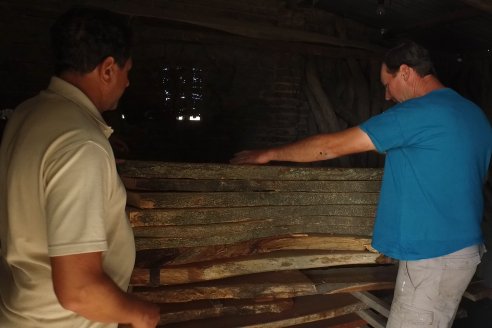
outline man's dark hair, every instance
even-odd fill
[[[85,7],[76,7],[71,9],[57,19],[51,29],[51,40],[54,59],[54,64],[55,74],[58,75],[65,71],[74,71],[80,73],[87,73],[91,71],[109,56],[114,57],[117,64],[122,68],[131,55],[132,39],[132,32],[130,27],[128,18],[104,9]]]
[[[397,46],[387,51],[383,61],[387,67],[388,73],[393,74],[397,72],[402,64],[405,64],[412,68],[422,77],[431,74],[435,75],[435,69],[430,57],[429,51],[422,46],[412,41],[404,41]]]

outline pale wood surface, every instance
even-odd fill
[[[383,266],[361,266],[336,268],[330,268],[303,270],[303,273],[314,283],[319,294],[326,294],[361,291],[388,289],[393,289],[395,282],[398,268],[394,265],[385,265]]]
[[[331,268],[320,270],[290,270],[261,273],[233,277],[217,280],[178,285],[172,285],[155,287],[133,286],[133,293],[139,297],[158,303],[167,303],[186,302],[205,299],[239,299],[256,298],[265,299],[288,298],[320,294],[327,294],[348,293],[358,291],[393,289],[397,272],[393,266],[375,266],[373,267]]]
[[[364,320],[370,324],[372,328],[385,328],[387,323],[387,322],[386,318],[380,315],[374,311],[370,309],[364,309],[366,310],[362,310],[355,312],[358,315]]]
[[[168,249],[160,249],[144,250],[137,252],[136,267],[160,267],[166,265],[178,265],[237,257],[241,257],[281,250],[323,250],[370,251],[375,252],[370,245],[372,240],[368,237],[358,236],[349,236],[326,234],[292,234],[290,235],[281,235],[260,239],[253,239],[238,243],[229,245],[216,245],[197,247],[187,247]]]
[[[300,325],[312,325],[367,308],[367,304],[357,301],[346,293],[392,288],[394,284],[393,270],[387,268],[386,272],[376,265],[381,256],[370,247],[372,230],[380,189],[382,171],[371,169],[308,168],[275,166],[236,166],[225,164],[197,164],[127,161],[119,169],[128,192],[127,212],[135,234],[137,249],[137,265],[131,279],[133,294],[140,298],[161,304],[161,323],[168,327],[280,327]]]
[[[334,234],[366,237],[371,236],[374,220],[375,205],[323,205],[315,206],[257,207],[245,208],[175,209],[160,209],[150,210],[128,209],[129,218],[134,230],[136,241],[137,250],[164,248],[191,247],[218,245],[227,245],[261,238],[291,234]]]
[[[201,262],[179,266],[168,266],[157,270],[160,272],[152,277],[151,270],[135,268],[131,280],[131,284],[136,285],[155,283],[166,285],[178,284],[218,279],[235,276],[263,272],[298,269],[304,269],[356,264],[375,264],[379,254],[377,253],[365,252],[341,251],[302,250],[300,251],[278,251],[245,257],[214,261]]]
[[[326,327],[333,328],[360,328],[365,326],[367,322],[354,313],[352,313],[328,319],[296,325],[289,326],[289,328],[328,328]]]
[[[227,278],[218,280],[178,285],[151,287],[133,287],[132,293],[141,298],[157,303],[171,303],[188,302],[196,300],[235,299],[264,299],[289,298],[317,294],[316,287],[310,279],[304,274],[297,270],[289,270],[287,271],[270,272]]]
[[[287,311],[293,307],[294,301],[291,299],[279,299],[271,301],[254,300],[206,300],[175,304],[161,304],[160,326],[175,322],[179,322],[224,316],[251,315],[262,313],[279,313]]]
[[[279,313],[267,313],[255,315],[233,316],[225,316],[220,318],[200,320],[171,324],[164,326],[167,328],[185,328],[203,327],[226,328],[238,327],[259,328],[264,328],[285,327],[328,319],[355,312],[367,308],[363,303],[359,302],[349,294],[343,295],[323,295],[309,296],[297,298],[292,309]]]
[[[357,292],[352,292],[351,295],[355,297],[367,305],[372,309],[383,316],[387,318],[389,317],[391,304],[386,303],[384,300],[380,299],[369,292],[365,291],[355,291]]]

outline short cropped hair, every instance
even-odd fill
[[[132,33],[128,18],[104,9],[88,7],[74,7],[61,16],[60,16],[51,28],[51,43],[53,52],[54,68],[56,76],[65,71],[73,71],[84,74],[90,72],[108,57],[110,56],[114,57],[117,64],[122,67],[131,56],[132,38]]]
[[[383,63],[387,66],[388,73],[393,74],[397,72],[402,64],[405,64],[414,69],[419,76],[423,77],[430,74],[434,75],[436,74],[434,66],[430,57],[429,51],[427,49],[413,41],[404,41],[395,47],[387,51],[384,57]]]

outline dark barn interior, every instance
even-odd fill
[[[127,161],[122,167],[122,176],[129,193],[129,214],[135,229],[139,254],[133,281],[135,295],[162,303],[162,327],[361,327],[369,323],[376,328],[382,319],[370,310],[369,302],[348,293],[365,293],[370,289],[383,300],[391,295],[393,267],[380,258],[376,262],[368,244],[384,156],[372,153],[350,156],[331,161],[299,165],[276,163],[271,167],[253,168],[229,167],[228,161],[236,151],[281,145],[319,132],[332,132],[355,126],[392,105],[385,99],[379,73],[383,53],[399,40],[408,38],[419,42],[430,49],[441,81],[478,104],[490,119],[492,112],[492,3],[481,0],[123,0],[116,1],[69,0],[0,0],[0,121],[2,128],[11,112],[18,104],[46,87],[52,74],[49,44],[49,28],[57,16],[73,5],[99,6],[127,15],[132,21],[135,39],[130,85],[116,110],[103,115],[115,131],[112,142],[116,156]],[[470,290],[455,327],[490,327],[490,320],[482,316],[490,307],[486,291],[477,280],[476,290]],[[328,188],[357,194],[342,205],[366,206],[368,212],[324,214],[308,210]],[[315,249],[313,243],[338,243],[351,244],[343,252],[354,251],[350,260],[330,257],[337,267],[330,272],[321,272],[324,265],[290,244],[304,245],[303,251]],[[293,199],[275,198],[264,204],[257,192],[297,192]],[[302,213],[279,210],[291,201],[304,206]],[[362,223],[341,224],[334,221],[355,217],[368,218]],[[317,250],[316,256],[332,256],[337,247]],[[281,264],[273,265],[274,260],[292,263],[290,269],[284,271]],[[270,218],[254,228],[254,219]],[[272,245],[273,236],[285,236],[277,244]],[[224,194],[232,191],[241,193],[229,199]],[[318,221],[307,225],[300,217]],[[286,221],[274,221],[272,212]],[[180,236],[171,241],[162,234]],[[306,200],[306,190],[311,193],[314,200]],[[334,222],[322,227],[328,216]],[[332,184],[342,180],[355,184]],[[256,211],[239,212],[254,206]],[[302,264],[301,258],[315,264]],[[485,217],[490,216],[489,201]],[[253,270],[249,266],[270,268]]]
[[[379,80],[379,68],[382,52],[400,38],[411,38],[421,42],[433,50],[442,80],[479,104],[488,114],[492,115],[490,95],[490,61],[490,9],[480,1],[354,1],[345,1],[157,1],[137,2],[45,1],[2,1],[2,64],[1,109],[12,109],[22,100],[35,94],[46,85],[51,74],[48,32],[49,26],[57,15],[72,4],[91,4],[108,8],[129,15],[133,21],[136,37],[131,85],[120,104],[119,110],[108,117],[121,139],[128,144],[128,152],[120,155],[127,158],[192,162],[226,162],[235,151],[280,144],[322,131],[332,131],[356,125],[387,107]],[[371,155],[325,165],[376,167],[382,162]]]

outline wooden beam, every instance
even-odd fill
[[[315,62],[313,57],[309,57],[306,64],[306,77],[307,85],[313,96],[315,101],[318,105],[320,112],[321,119],[326,123],[328,131],[320,131],[323,132],[335,132],[341,129],[336,115],[332,105],[327,95],[323,89],[322,85],[317,72]]]
[[[195,179],[242,180],[246,179],[265,180],[304,180],[325,181],[346,180],[381,181],[383,169],[347,168],[323,168],[278,166],[268,165],[264,166],[260,165],[238,165],[203,163],[176,163],[152,161],[144,161],[126,160],[118,165],[120,176],[129,177],[154,178]]]
[[[263,50],[321,56],[328,58],[345,58],[349,57],[358,58],[381,58],[381,54],[369,52],[361,49],[351,48],[344,48],[333,46],[316,44],[300,43],[288,43],[281,41],[255,39],[234,35],[224,33],[219,31],[205,30],[199,27],[193,29],[189,27],[185,28],[179,28],[162,24],[162,27],[144,27],[138,26],[138,30],[141,31],[139,38],[139,43],[144,44],[148,47],[154,45],[160,47],[164,44],[187,42],[192,42],[198,44],[217,44],[246,49]],[[143,60],[157,60],[161,59],[163,55],[159,52],[152,52],[144,51],[145,57],[139,53],[138,59]]]
[[[322,205],[374,205],[378,203],[379,193],[364,193],[360,192],[352,193],[340,193],[334,192],[330,193],[292,192],[213,192],[193,192],[189,193],[177,192],[139,192],[127,191],[127,204],[142,209],[169,208],[211,208],[224,207],[287,206]]]
[[[322,294],[345,293],[374,290],[393,289],[395,283],[397,272],[396,266],[392,265],[384,265],[380,266],[357,266],[345,268],[329,268],[304,270],[303,272],[316,286],[317,293]]]
[[[387,323],[384,317],[383,317],[379,315],[375,312],[370,309],[364,309],[366,310],[362,310],[355,312],[358,315],[369,324],[374,328],[385,328]]]
[[[328,328],[326,327],[333,328],[362,328],[366,326],[366,322],[355,313],[351,313],[349,314],[343,315],[328,319],[305,323],[305,324],[296,325],[295,328]]]
[[[334,234],[367,237],[372,235],[376,205],[314,205],[312,206],[276,206],[229,208],[199,208],[177,209],[152,209],[148,210],[132,209],[127,210],[135,234],[137,250],[164,248],[192,247],[216,245],[228,245],[245,241],[274,236],[280,236],[288,234]]]
[[[373,218],[364,218],[353,221],[355,222],[359,221],[360,225],[333,222],[334,218],[328,218],[327,223],[321,218],[313,218],[313,221],[306,220],[305,222],[294,223],[280,220],[275,220],[274,224],[269,220],[251,220],[247,222],[233,223],[225,223],[209,226],[205,225],[185,226],[164,226],[159,228],[153,227],[146,227],[134,228],[135,239],[137,250],[164,248],[193,247],[216,245],[228,245],[260,238],[276,236],[286,234],[314,233],[325,234],[339,234],[363,236],[368,236],[372,234]]]
[[[136,267],[144,268],[161,267],[167,265],[181,265],[190,263],[233,258],[267,253],[282,250],[320,250],[343,251],[367,251],[376,252],[371,246],[371,239],[367,237],[355,236],[346,236],[327,234],[290,234],[292,235],[274,236],[265,238],[255,239],[229,245],[215,245],[199,247],[186,247],[170,249],[157,249],[138,251],[137,254]]]
[[[304,85],[303,89],[306,97],[308,101],[310,109],[314,119],[315,123],[317,129],[315,133],[326,133],[331,130],[330,129],[328,124],[322,115],[320,106],[316,100],[316,99],[313,93],[307,85]]]
[[[263,313],[278,313],[287,311],[293,307],[293,299],[279,299],[266,301],[262,300],[248,299],[250,300],[203,300],[177,304],[167,303],[161,305],[160,318],[159,325],[166,325],[173,323],[210,318],[214,318],[223,316],[248,315],[253,315]]]
[[[377,52],[382,53],[385,49],[381,47],[367,43],[355,41],[342,40],[338,38],[322,34],[289,28],[276,26],[272,24],[248,21],[210,13],[203,14],[202,12],[191,10],[179,10],[158,5],[151,1],[144,5],[137,2],[130,2],[120,3],[106,2],[102,4],[97,0],[84,0],[85,4],[103,7],[119,13],[131,16],[147,17],[190,24],[208,28],[246,37],[267,40],[278,40],[286,42],[304,42],[318,44],[322,44],[350,48],[363,49],[372,52]]]
[[[173,266],[165,267],[159,270],[135,269],[131,281],[132,285],[152,284],[169,285],[187,283],[210,280],[255,273],[276,271],[290,269],[306,269],[320,267],[327,267],[344,265],[365,264],[375,264],[379,254],[367,252],[354,252],[306,251],[280,251],[241,258],[236,258],[228,260],[216,261],[211,261],[180,266]]]
[[[311,180],[305,181],[298,180],[288,181],[249,179],[240,180],[240,179],[221,180],[203,179],[188,179],[184,178],[180,179],[168,178],[135,178],[122,176],[122,180],[127,190],[136,191],[191,191],[195,192],[202,191],[214,191],[218,192],[229,191],[289,191],[330,192],[380,192],[381,181],[346,181],[342,180],[332,181],[315,181]]]
[[[154,287],[144,287],[134,286],[131,293],[140,298],[156,303],[173,303],[188,302],[198,300],[233,299],[265,299],[288,298],[318,294],[316,288],[312,281],[304,274],[297,270],[289,270],[285,271],[269,272],[227,278],[218,280],[201,282],[179,285],[174,285]]]
[[[243,326],[245,328],[275,328],[292,326],[332,318],[362,310],[366,306],[360,303],[355,302],[346,297],[347,295],[340,296],[336,299],[326,299],[330,296],[324,296],[318,295],[316,296],[310,296],[298,299],[296,301],[298,307],[308,309],[309,313],[302,312],[296,316],[296,308],[292,309],[285,319],[279,319],[265,322],[261,322]]]
[[[270,224],[285,225],[293,225],[307,223],[347,226],[367,225],[363,223],[369,219],[373,219],[375,215],[377,206],[375,204],[367,205],[342,204],[340,205],[327,204],[323,205],[287,206],[274,206],[207,208],[161,209],[139,209],[131,207],[126,208],[131,223],[134,228],[153,226],[172,226],[229,223],[252,222],[261,222],[266,221]]]
[[[232,327],[255,328],[274,328],[287,327],[309,323],[313,323],[321,320],[325,320],[352,313],[366,308],[366,305],[358,301],[350,295],[318,295],[297,298],[292,309],[279,313],[266,313],[254,315],[228,316],[171,324],[164,326],[167,328],[189,328],[208,327],[221,328]]]
[[[380,314],[385,317],[388,318],[390,313],[390,307],[391,305],[386,303],[386,302],[378,298],[369,292],[363,291],[365,292],[358,291],[356,292],[352,292],[351,295],[355,297],[367,305],[372,309]]]
[[[489,14],[492,14],[492,5],[491,1],[487,0],[460,0],[464,3],[472,7],[480,10],[485,12]]]
[[[380,290],[389,290],[394,288],[396,276],[396,270],[391,266],[355,266],[347,268],[331,268],[319,270],[315,269],[305,270],[290,270],[260,273],[232,277],[216,280],[177,285],[171,285],[154,287],[142,286],[133,286],[132,293],[141,298],[156,303],[175,303],[206,299],[242,299],[255,298],[264,299],[289,298],[321,294],[325,295],[347,293],[359,291]]]

